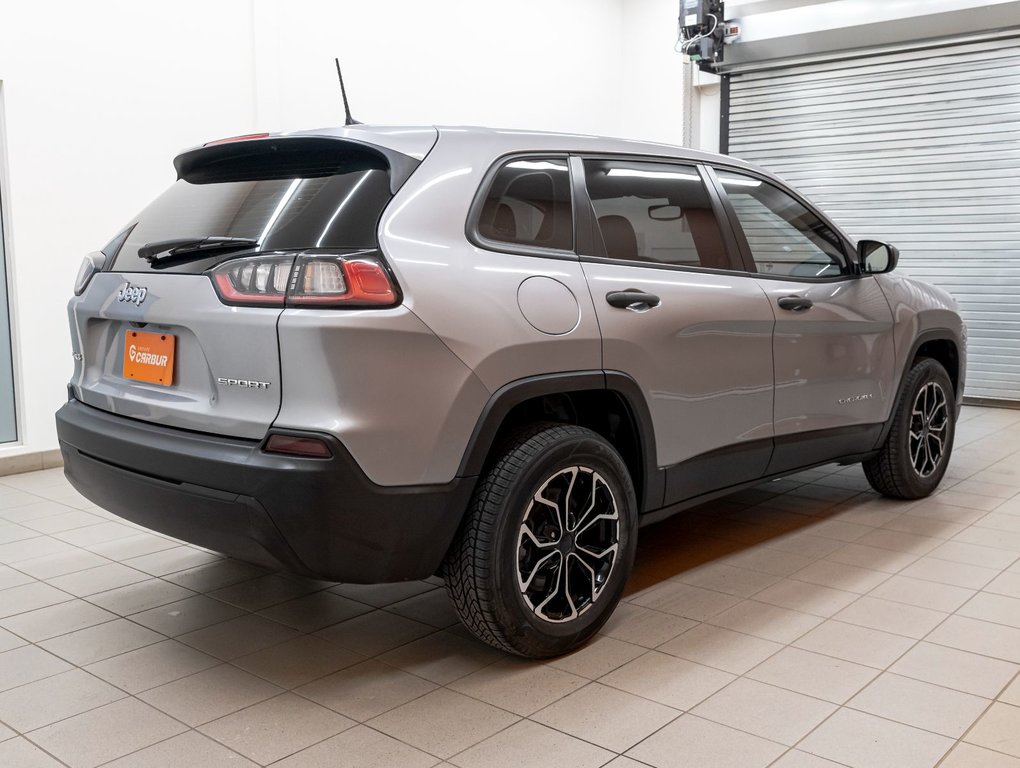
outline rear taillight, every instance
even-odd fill
[[[231,305],[317,307],[392,307],[398,302],[398,290],[384,262],[378,257],[364,254],[341,254],[315,252],[296,255],[279,253],[229,260],[207,272],[221,300]]]

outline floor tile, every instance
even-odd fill
[[[4,691],[69,670],[71,665],[54,655],[33,645],[26,645],[0,654],[0,691]]]
[[[89,596],[89,602],[93,603],[121,616],[131,615],[181,600],[194,594],[189,590],[156,578],[148,578],[146,580],[98,593]]]
[[[505,658],[505,654],[473,638],[463,637],[448,631],[440,631],[399,647],[378,657],[382,662],[441,685],[446,685]]]
[[[619,753],[627,750],[680,715],[680,711],[598,683],[591,683],[533,715],[531,719],[591,743]]]
[[[80,669],[70,670],[0,693],[0,720],[24,733],[60,720],[104,705],[122,698],[127,694]]]
[[[785,746],[691,715],[685,715],[668,725],[629,751],[627,755],[657,768],[686,768],[693,766],[700,768],[763,768],[771,763],[785,751]]]
[[[855,543],[849,543],[827,556],[827,560],[889,573],[897,573],[918,559],[919,555],[911,553],[904,553],[882,548]]]
[[[749,635],[706,624],[702,624],[659,646],[658,650],[672,655],[739,675],[746,672],[783,648],[780,644]]]
[[[955,615],[950,617],[925,639],[930,642],[1020,664],[1020,629]]]
[[[179,547],[179,543],[164,537],[151,533],[139,532],[132,536],[88,546],[88,550],[110,559],[121,561]]]
[[[894,674],[884,673],[848,703],[848,707],[954,738],[959,738],[991,703],[987,699]]]
[[[588,681],[576,675],[530,661],[514,658],[507,658],[453,682],[449,685],[450,689],[497,706],[519,715],[527,716],[583,686]]]
[[[695,621],[639,606],[626,602],[619,604],[602,629],[600,633],[614,638],[648,648],[653,648],[697,625]]]
[[[387,606],[385,610],[439,629],[446,628],[461,623],[444,589],[425,592]]]
[[[824,559],[815,562],[795,572],[790,578],[840,590],[862,594],[870,591],[886,580],[890,578],[890,574],[880,571],[829,561]]]
[[[683,583],[744,598],[752,596],[779,580],[780,577],[757,571],[715,562],[684,573],[677,580]]]
[[[692,714],[765,738],[792,746],[838,708],[834,704],[781,688],[748,679],[738,679],[693,709]]]
[[[1020,598],[1020,573],[1003,572],[984,587],[983,591],[996,594],[1000,594],[1016,598]]]
[[[130,697],[41,728],[31,734],[32,740],[73,768],[90,768],[148,746],[184,731],[187,727],[147,705]]]
[[[230,660],[294,638],[300,634],[295,630],[257,615],[248,614],[195,631],[180,635],[179,640],[206,653],[225,660]]]
[[[426,694],[436,688],[435,684],[378,662],[371,660],[347,668],[298,688],[297,693],[357,721],[364,721]]]
[[[246,759],[213,740],[195,731],[188,731],[103,765],[104,768],[257,768],[256,764]]]
[[[513,724],[518,718],[506,711],[446,689],[439,689],[372,719],[368,725],[405,743],[444,759],[472,746]]]
[[[40,642],[40,646],[78,666],[83,666],[152,644],[162,641],[165,637],[151,630],[124,619],[115,619],[107,622],[65,634]]]
[[[258,613],[263,616],[303,632],[312,632],[368,612],[370,607],[327,591],[320,591],[266,608]]]
[[[0,742],[0,765],[22,768],[64,768],[63,764],[59,762],[23,737],[17,737]]]
[[[957,541],[948,541],[929,553],[931,557],[980,567],[1001,569],[1007,567],[1017,559],[1017,555],[1011,552],[985,546]]]
[[[166,580],[189,590],[205,593],[265,575],[267,571],[257,566],[230,559],[222,559],[166,575]]]
[[[553,755],[557,768],[596,768],[604,765],[612,757],[611,753],[578,739],[531,721],[521,721],[451,758],[451,762],[461,768],[547,768]]]
[[[1020,707],[994,702],[963,739],[967,742],[1016,757],[1020,757]]]
[[[817,756],[797,750],[791,750],[770,766],[770,768],[844,768],[841,765]]]
[[[137,693],[195,673],[218,664],[219,660],[173,640],[167,640],[113,657],[88,666],[86,670],[130,693]]]
[[[959,743],[939,765],[939,768],[1020,768],[1020,759],[966,743]]]
[[[375,656],[437,631],[433,626],[382,611],[375,611],[334,625],[317,632],[317,636],[365,656]]]
[[[999,572],[995,569],[967,563],[960,563],[933,557],[926,557],[920,559],[903,570],[900,575],[972,589],[980,589],[992,580]]]
[[[401,601],[413,596],[437,589],[436,586],[423,581],[411,581],[374,585],[340,584],[330,587],[328,591],[374,607],[381,608]]]
[[[140,699],[188,725],[194,727],[229,714],[281,693],[282,689],[233,666],[222,664],[138,694]]]
[[[49,579],[48,583],[71,594],[82,597],[143,581],[149,578],[147,574],[117,563],[108,563],[103,565]]]
[[[178,636],[244,615],[241,609],[203,595],[192,595],[179,600],[141,611],[131,615],[131,620],[170,637]]]
[[[111,561],[99,555],[83,549],[73,548],[65,551],[27,560],[18,563],[18,569],[38,579],[47,579],[57,576],[74,573],[106,564]]]
[[[916,641],[906,637],[832,620],[828,620],[795,642],[796,647],[863,665],[884,669],[905,653]]]
[[[204,725],[199,730],[235,751],[263,765],[282,759],[356,725],[354,721],[296,695],[285,693]]]
[[[822,622],[822,618],[798,611],[747,600],[710,619],[711,624],[787,645]]]
[[[898,575],[894,575],[869,593],[870,597],[881,599],[948,613],[956,610],[975,594],[974,590]]]
[[[792,579],[785,579],[759,592],[755,597],[756,601],[828,618],[853,602],[859,597],[858,593],[836,589]]]
[[[690,709],[722,688],[734,679],[734,675],[658,652],[652,651],[610,673],[601,679],[602,683],[680,710]]]
[[[275,764],[273,768],[427,768],[437,764],[438,759],[375,730],[362,725],[357,725]]]
[[[113,620],[118,618],[113,614],[79,599],[61,603],[9,617],[0,621],[0,625],[30,641],[37,642]]]
[[[0,653],[25,645],[27,641],[20,637],[4,629],[0,628]]]
[[[1010,626],[1020,629],[1020,599],[1006,596],[981,592],[977,594],[957,611],[958,615]]]
[[[851,710],[842,709],[837,712],[798,745],[798,749],[856,768],[932,768],[953,745],[953,740],[905,725]]]
[[[865,596],[836,614],[833,618],[839,621],[918,639],[926,635],[940,623],[947,618],[948,614],[942,612]]]
[[[580,649],[549,661],[550,666],[592,680],[597,679],[646,652],[646,648],[601,634]]]
[[[892,672],[986,698],[994,698],[1020,669],[1020,665],[978,654],[921,641],[889,668]]]
[[[631,600],[633,604],[697,621],[703,621],[741,602],[739,597],[678,582],[666,582]]]
[[[124,564],[154,576],[164,576],[203,564],[218,561],[222,556],[208,553],[189,546],[177,546],[160,550],[124,561]]]
[[[15,586],[3,591],[3,599],[0,603],[0,618],[8,617],[71,600],[72,596],[64,591],[56,589],[42,582],[34,582],[19,586]]]
[[[788,646],[747,673],[748,678],[842,705],[879,674],[876,669],[844,660]]]
[[[292,689],[363,661],[364,657],[314,636],[305,635],[233,660],[234,665],[286,689]]]

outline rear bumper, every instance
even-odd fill
[[[445,486],[378,486],[370,482],[344,447],[333,436],[317,435],[328,442],[334,455],[328,459],[294,457],[263,453],[260,442],[200,434],[120,417],[71,400],[56,413],[57,427],[66,475],[74,487],[91,501],[121,517],[151,529],[247,561],[323,579],[360,583],[373,583],[424,578],[435,573],[453,539],[474,485],[474,478],[458,478]]]

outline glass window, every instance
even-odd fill
[[[719,171],[718,176],[736,213],[747,240],[758,273],[797,277],[830,277],[840,275],[843,271],[845,256],[840,238],[828,224],[789,195],[771,184],[746,175]]]
[[[732,269],[710,198],[695,166],[615,160],[584,160],[586,185],[597,219],[608,257],[612,258],[674,265],[720,269]]]
[[[336,248],[371,248],[376,246],[376,230],[381,213],[391,198],[389,172],[377,169],[359,170],[312,178],[287,178],[195,184],[179,180],[138,215],[132,227],[106,246],[117,254],[112,272],[142,272],[151,268],[146,261],[138,257],[138,249],[146,244],[175,238],[221,236],[256,239],[264,251],[321,247]],[[199,273],[223,259],[221,253],[184,264],[159,268],[164,272]]]
[[[483,238],[519,245],[566,250],[573,249],[573,224],[569,170],[566,158],[529,158],[512,160],[501,167],[491,183],[479,217],[478,232]]]

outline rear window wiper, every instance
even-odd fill
[[[180,238],[148,243],[138,249],[138,256],[146,260],[155,268],[201,259],[210,254],[233,250],[240,250],[258,247],[259,241],[247,238],[207,236],[199,237]]]

